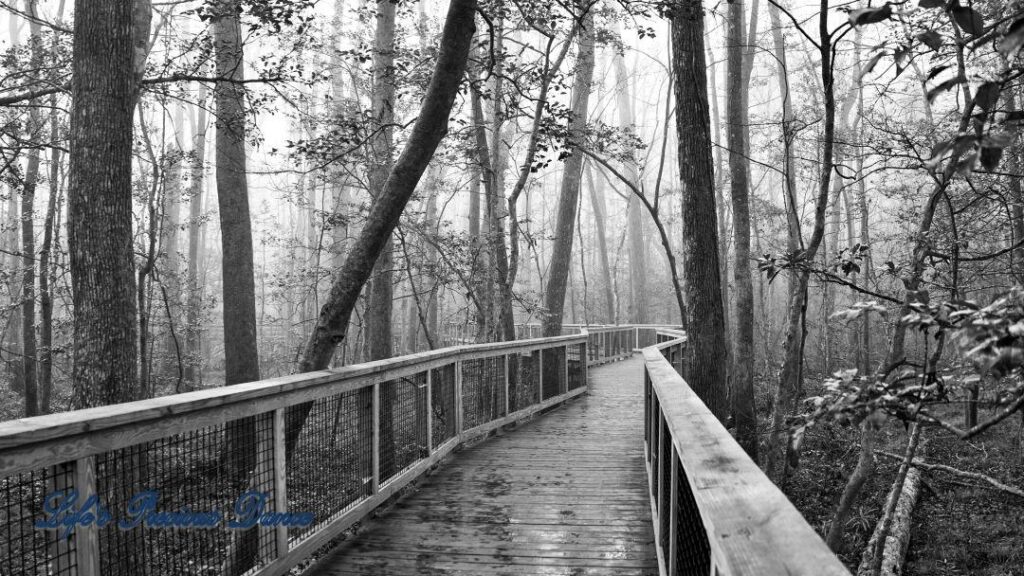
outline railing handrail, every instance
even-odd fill
[[[726,576],[772,576],[776,575],[849,576],[847,569],[777,486],[766,476],[689,386],[663,352],[686,341],[685,332],[661,330],[659,335],[678,337],[643,349],[646,375],[655,399],[649,401],[650,419],[646,429],[652,434],[650,443],[645,438],[645,453],[652,464],[652,450],[656,450],[659,470],[650,470],[654,523],[663,575],[679,575],[676,558],[679,531],[677,515],[681,500],[676,465],[681,467],[707,537],[710,550],[710,565]],[[666,427],[672,449],[670,462],[662,462],[666,453],[654,435],[654,425]],[[660,534],[663,526],[669,526],[670,533],[666,536]],[[661,481],[669,474],[671,479],[667,488]],[[670,521],[662,521],[661,514],[668,514]],[[662,546],[663,538],[669,545],[666,551]],[[660,467],[673,466],[669,472]]]
[[[375,382],[397,378],[457,361],[471,360],[498,351],[508,354],[554,348],[586,342],[585,333],[511,341],[453,346],[380,360],[323,370],[277,377],[246,383],[211,388],[148,399],[24,418],[0,423],[0,478],[29,469],[56,464],[68,460],[67,452],[39,452],[29,463],[23,460],[25,451],[34,451],[42,444],[67,441],[72,437],[109,431],[127,425],[137,429],[172,417],[183,425],[174,429],[175,434],[245,416],[230,409],[243,403],[251,413],[261,412],[261,407],[252,404],[273,400],[276,407],[291,406],[348,390],[370,386]],[[74,457],[86,456],[139,443],[139,436],[124,436],[118,441],[75,451]],[[202,418],[194,421],[182,420],[191,414],[222,411],[222,418]],[[167,435],[164,428],[149,436]]]

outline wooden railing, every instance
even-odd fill
[[[454,347],[381,361],[123,404],[0,423],[0,575],[109,576],[234,573],[244,571],[265,576],[284,574],[465,442],[586,392],[588,365],[626,354],[638,337],[632,326],[557,337]],[[220,511],[226,522],[243,490],[265,495],[263,511],[294,525],[267,526],[252,530],[119,530],[115,523],[128,513],[130,496],[146,489],[159,492],[159,511]],[[50,494],[70,494],[71,489],[82,495],[97,495],[116,521],[104,527],[83,520],[65,539],[58,530],[37,530],[34,523],[47,515],[42,505]],[[311,514],[312,524],[300,526],[304,514]]]
[[[686,333],[665,329],[656,331],[658,344],[642,349],[645,362],[645,449],[657,549],[662,576],[712,575],[733,576],[808,576],[849,575],[848,571],[785,496],[761,471],[681,377]]]

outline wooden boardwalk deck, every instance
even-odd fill
[[[501,575],[585,576],[592,575],[655,576],[658,572],[642,448],[642,360],[638,355],[628,360],[589,369],[591,393],[557,410],[461,452],[384,515],[367,523],[353,539],[323,559],[313,572],[316,576]]]

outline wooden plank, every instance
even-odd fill
[[[782,574],[817,576],[836,575],[848,576],[849,572],[779,489],[769,480],[695,394],[656,347],[648,347],[642,351],[652,384],[672,436],[671,440],[678,454],[708,533],[713,553],[723,573],[733,575],[759,575]]]
[[[76,561],[78,574],[85,576],[98,576],[100,572],[100,562],[99,529],[94,523],[88,526],[77,526],[74,531]],[[74,477],[74,485],[81,499],[97,494],[95,460],[94,456],[77,459],[75,464]]]
[[[274,454],[274,484],[275,510],[280,513],[288,512],[287,480],[287,459],[285,437],[285,409],[279,408],[273,412]],[[276,543],[277,557],[285,556],[289,552],[288,529],[284,525],[276,527]]]

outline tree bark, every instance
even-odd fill
[[[244,57],[240,18],[240,0],[217,0],[211,22],[217,77],[231,80],[215,83],[214,98],[217,114],[215,126],[216,158],[215,172],[222,241],[223,320],[224,328],[225,384],[230,385],[260,380],[257,337],[252,230],[250,216],[246,167],[246,119],[243,86],[238,82],[244,78]],[[224,456],[239,484],[243,486],[256,462],[256,416],[230,422],[227,427]],[[228,574],[241,574],[254,565],[257,555],[257,530],[250,529],[234,536],[224,572]]]
[[[137,316],[132,238],[132,200],[131,163],[134,102],[138,88],[133,73],[133,4],[118,1],[76,0],[74,25],[69,183],[68,236],[73,296],[74,335],[73,404],[76,409],[137,400]]]
[[[604,323],[613,323],[615,319],[615,305],[613,291],[613,283],[609,260],[605,224],[606,212],[603,181],[599,187],[594,181],[592,167],[589,162],[586,167],[587,184],[594,213],[594,220],[596,228],[598,255],[602,276],[605,305],[605,312]]]
[[[394,78],[395,24],[396,3],[380,1],[377,5],[377,17],[373,58],[372,125],[375,134],[370,140],[371,164],[368,169],[368,182],[370,195],[375,201],[380,195],[392,166],[392,137],[394,118],[395,85]],[[367,289],[365,318],[366,360],[386,359],[392,357],[393,259],[393,243],[390,234],[378,258],[375,269]]]
[[[25,407],[25,416],[29,417],[41,414],[39,393],[37,382],[37,357],[35,323],[36,318],[35,303],[35,257],[34,202],[40,169],[40,148],[32,147],[28,152],[26,169],[23,184],[21,208],[21,241],[22,262],[21,271],[23,366],[23,376]],[[42,66],[41,27],[37,20],[29,20],[31,54],[30,59],[32,69],[39,70]],[[42,133],[43,123],[39,106],[30,106],[27,127],[28,139],[35,139]],[[36,0],[25,0],[26,13],[36,15]]]
[[[205,84],[201,84],[198,97],[198,112],[192,111],[196,116],[192,125],[192,141],[191,189],[189,193],[189,206],[187,282],[188,296],[186,327],[184,391],[197,388],[201,385],[202,365],[201,336],[202,288],[199,277],[201,260],[203,249],[201,234],[206,169],[205,165],[207,132],[208,126],[206,112],[207,91]]]
[[[684,373],[690,385],[717,418],[723,421],[728,414],[727,397],[724,384],[726,375],[725,359],[724,312],[721,293],[718,244],[705,59],[703,10],[700,0],[682,0],[673,7],[672,18],[673,63],[676,100],[676,122],[679,146],[678,153],[682,194],[682,235],[683,285],[686,302],[686,326],[700,327],[701,337],[688,341],[684,358]]]
[[[630,280],[630,322],[642,324],[649,322],[647,268],[647,244],[644,233],[642,208],[640,200],[631,194],[627,201],[627,227],[629,242]],[[613,64],[615,79],[616,106],[618,111],[620,129],[633,130],[635,125],[629,77],[622,48],[613,45]],[[635,187],[641,188],[636,158],[631,154],[622,164],[624,174]],[[622,41],[621,31],[617,20],[614,20],[612,32]]]
[[[729,153],[735,263],[733,272],[736,289],[735,306],[735,327],[730,388],[732,393],[732,409],[735,420],[737,441],[753,459],[757,460],[758,444],[754,398],[753,368],[754,362],[754,301],[751,271],[749,191],[747,149],[747,90],[744,84],[744,35],[745,31],[744,4],[741,0],[733,0],[728,7],[728,43],[727,138]]]
[[[574,77],[571,102],[571,114],[568,127],[568,144],[570,156],[565,161],[558,206],[555,235],[545,296],[546,315],[543,324],[543,336],[560,336],[561,331],[568,277],[571,264],[574,231],[583,164],[583,154],[579,148],[585,134],[588,117],[588,107],[594,68],[594,47],[593,14],[588,5],[576,2],[577,8],[586,12],[577,15],[582,23],[578,41],[577,65]]]

